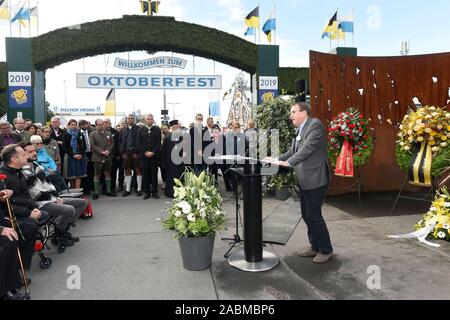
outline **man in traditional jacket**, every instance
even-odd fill
[[[100,190],[100,177],[103,171],[105,177],[107,196],[114,197],[118,196],[111,190],[111,173],[114,144],[114,140],[111,133],[105,130],[105,127],[102,119],[97,119],[95,122],[97,130],[90,135],[90,143],[92,154],[91,159],[94,165],[94,193],[93,200],[97,200],[99,198]]]

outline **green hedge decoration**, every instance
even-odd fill
[[[284,92],[292,95],[296,93],[295,86],[295,81],[299,79],[307,80],[309,84],[309,68],[299,68],[285,67],[281,67],[278,72],[279,78],[279,86],[280,92]]]
[[[255,74],[257,67],[257,49],[256,45],[238,37],[219,30],[190,23],[176,21],[173,17],[145,16],[134,16],[125,16],[121,19],[95,21],[90,23],[86,23],[76,26],[62,28],[42,35],[33,39],[33,63],[37,70],[45,70],[67,62],[90,56],[108,53],[137,50],[156,51],[170,51],[202,57],[224,63],[250,73]]]

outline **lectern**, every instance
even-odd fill
[[[270,270],[276,267],[279,263],[279,259],[275,254],[263,250],[262,202],[262,176],[267,175],[271,175],[276,172],[269,173],[262,170],[264,163],[256,159],[239,156],[224,156],[220,157],[212,157],[210,159],[234,161],[236,165],[229,169],[241,176],[243,193],[244,223],[244,249],[233,253],[228,259],[229,264],[234,267],[243,271],[252,272],[261,272]]]

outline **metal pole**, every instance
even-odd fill
[[[39,35],[39,1],[37,1],[36,6],[37,13],[36,16],[37,32],[38,37]],[[30,18],[31,20],[31,17]]]
[[[29,28],[28,26],[29,32],[29,36],[31,39],[31,13],[30,0],[28,0],[28,8]]]
[[[274,31],[273,29],[274,35],[274,45],[276,45],[276,31],[277,33],[276,26]],[[274,5],[274,13],[275,25],[277,20],[276,15],[276,5]]]
[[[258,2],[258,44],[260,44],[260,28],[261,30],[260,25],[260,15],[259,13],[260,5]]]
[[[8,0],[9,14],[9,21],[10,33],[10,37],[12,37],[12,24],[11,22],[13,17],[12,16],[11,4],[11,0]]]

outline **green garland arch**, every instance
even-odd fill
[[[233,35],[219,30],[190,23],[176,21],[173,17],[143,16],[137,16],[131,15],[118,19],[97,21],[59,29],[40,36],[33,39],[33,63],[37,70],[45,70],[67,62],[90,56],[107,53],[112,53],[122,51],[142,50],[151,51],[170,51],[203,57],[227,64],[252,74],[256,73],[257,65],[257,45]]]

